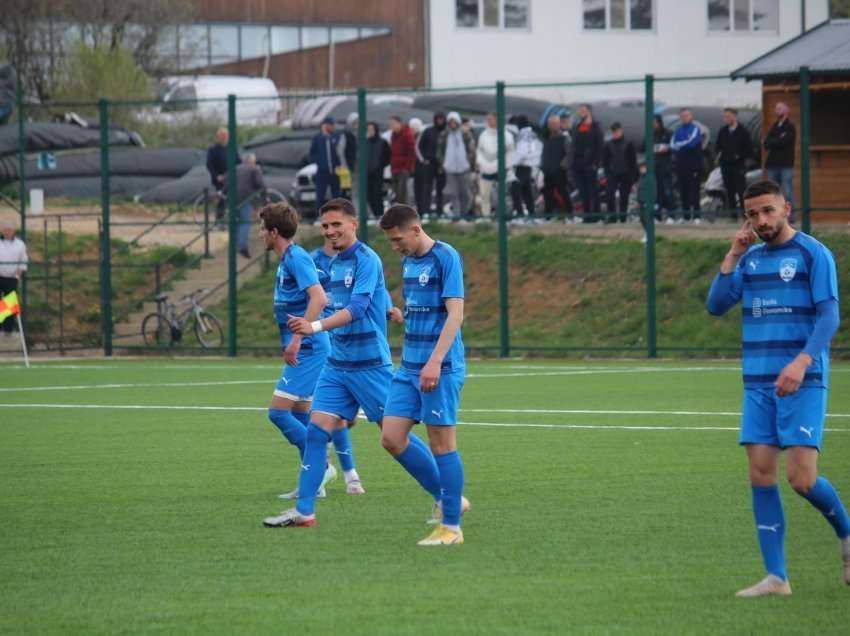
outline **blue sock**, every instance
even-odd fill
[[[819,510],[834,529],[839,539],[843,539],[850,535],[850,518],[837,492],[828,480],[823,477],[818,477],[814,485],[808,493],[804,496],[813,506]]]
[[[310,420],[310,413],[302,411],[293,411],[292,414],[298,421],[302,423],[305,428],[309,426]]]
[[[306,441],[306,428],[294,415],[291,411],[287,410],[270,408],[268,411],[268,416],[271,421],[282,433],[291,444],[297,447],[303,460],[303,457]]]
[[[315,507],[316,495],[321,485],[325,471],[327,456],[327,444],[330,440],[330,435],[318,426],[311,422],[307,429],[307,441],[299,481],[299,496],[296,508],[299,513],[306,515],[313,514]]]
[[[405,469],[425,490],[431,494],[436,501],[440,501],[440,474],[434,457],[429,447],[417,436],[411,433],[408,437],[409,442],[407,448],[395,458]]]
[[[439,469],[442,492],[443,525],[460,525],[461,499],[464,482],[464,468],[459,453],[456,451],[434,456]]]
[[[785,519],[778,485],[764,487],[752,486],[753,508],[759,542],[765,567],[768,573],[787,581],[784,550]]]
[[[340,465],[344,471],[354,470],[355,466],[352,443],[348,426],[335,430],[331,435]]]

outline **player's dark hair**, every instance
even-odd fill
[[[299,215],[289,203],[285,202],[276,202],[264,206],[259,212],[259,216],[262,221],[264,228],[269,232],[273,229],[277,230],[278,234],[284,238],[291,239],[296,233],[299,221]]]
[[[746,200],[769,194],[774,195],[784,196],[780,185],[773,181],[768,179],[764,179],[755,182],[749,185],[744,192],[743,199]]]
[[[395,228],[408,228],[411,224],[420,222],[420,216],[416,209],[411,206],[403,204],[397,204],[390,207],[383,215],[380,220],[380,226],[382,230],[389,230]]]
[[[339,211],[351,217],[357,217],[357,213],[352,203],[348,199],[342,198],[335,198],[326,202],[320,209],[320,216],[328,212],[335,211]]]
[[[402,118],[398,115],[393,115],[388,118],[391,120],[398,121],[396,122],[402,123]]]
[[[623,128],[622,124],[618,121],[615,121],[611,126],[610,128],[612,132],[615,132],[619,130],[622,130]]]
[[[584,108],[589,112],[592,114],[593,110],[592,106],[588,103],[582,103],[578,106],[581,108]]]
[[[738,114],[738,110],[736,108],[730,107],[726,107],[725,109],[724,107],[724,112],[727,112],[732,114],[736,116],[737,118]]]

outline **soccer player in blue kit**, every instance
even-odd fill
[[[412,428],[417,422],[426,424],[430,446],[438,468],[440,499],[434,508],[441,518],[430,535],[417,544],[423,546],[463,544],[464,538],[460,525],[461,515],[470,505],[463,496],[464,468],[457,449],[456,428],[460,394],[465,378],[465,356],[461,333],[464,304],[463,266],[461,258],[454,248],[427,235],[422,227],[420,216],[414,208],[406,205],[394,205],[381,217],[380,224],[394,250],[402,255],[405,332],[401,366],[393,378],[384,412],[381,443],[395,457],[401,457],[410,446]],[[411,474],[426,488],[433,471],[423,464],[423,471]]]
[[[744,194],[745,223],[735,236],[708,293],[707,308],[712,315],[721,316],[740,301],[743,309],[743,369],[744,395],[740,442],[747,450],[755,524],[767,576],[753,586],[737,592],[739,598],[791,594],[784,554],[785,521],[778,483],[778,462],[781,451],[786,450],[787,476],[792,488],[819,510],[833,528],[841,543],[845,583],[850,584],[850,518],[836,490],[816,469],[826,413],[829,372],[829,343],[839,324],[837,278],[834,257],[824,245],[789,225],[791,205],[784,199],[780,186],[770,181],[760,181],[749,186]],[[756,235],[764,242],[755,245]]]
[[[353,420],[361,407],[370,421],[381,423],[392,374],[390,351],[387,339],[387,316],[390,310],[381,259],[375,252],[355,238],[358,225],[356,211],[349,200],[334,199],[322,206],[320,212],[323,235],[338,253],[331,261],[330,282],[334,313],[327,318],[315,320],[295,315],[290,316],[287,325],[293,333],[309,336],[327,331],[331,333],[331,351],[316,387],[299,483],[300,495],[296,507],[264,520],[266,527],[310,527],[315,525],[315,495],[322,481],[327,444],[341,420]],[[431,483],[437,484],[432,493],[439,499],[439,490],[436,465],[428,447],[421,440],[409,446],[418,449],[410,461],[427,462],[429,456],[432,466]],[[408,465],[398,458],[409,471]]]
[[[286,364],[273,395],[268,412],[268,417],[292,445],[297,447],[302,458],[306,446],[307,426],[309,422],[309,409],[317,381],[330,350],[328,335],[302,336],[291,332],[286,323],[290,315],[300,315],[312,320],[319,316],[327,302],[314,262],[304,249],[292,242],[298,226],[298,214],[286,203],[276,203],[265,206],[259,211],[261,235],[267,250],[274,250],[280,259],[275,279],[274,310],[279,327],[282,347]],[[337,475],[332,465],[327,464],[322,481],[317,488],[317,494],[324,497],[324,486]]]

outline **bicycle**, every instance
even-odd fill
[[[149,347],[168,348],[180,343],[184,332],[191,327],[198,341],[203,348],[221,347],[224,343],[223,327],[215,316],[203,308],[195,297],[210,290],[200,289],[184,296],[175,303],[168,302],[168,294],[160,294],[156,296],[157,310],[147,315],[142,322],[142,333],[145,345]],[[181,312],[179,308],[189,305],[187,310]]]
[[[217,210],[221,207],[224,211],[224,217],[220,222],[226,224],[226,216],[227,194],[222,191],[216,191],[211,194],[209,189],[205,188],[192,202],[192,219],[203,231],[205,224],[205,216],[211,229],[217,225]],[[263,203],[275,203],[288,200],[281,192],[273,188],[267,188],[263,191],[257,192],[251,196],[249,200],[256,198]]]

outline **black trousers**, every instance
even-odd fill
[[[574,168],[575,177],[582,202],[584,215],[583,221],[588,223],[597,221],[599,209],[599,188],[597,176],[597,168],[591,165],[580,165],[576,164]]]
[[[726,202],[732,219],[737,219],[738,215],[737,210],[743,210],[743,195],[746,185],[744,164],[735,164],[725,165],[721,164],[721,171],[724,187],[726,194]]]
[[[515,215],[529,215],[533,216],[535,211],[532,187],[532,169],[528,166],[515,166],[515,173],[517,180],[511,183],[511,193]],[[523,210],[523,203],[525,206],[525,213]]]
[[[420,214],[430,214],[433,201],[436,205],[435,213],[442,216],[444,203],[443,196],[443,192],[446,185],[446,177],[444,172],[440,170],[435,160],[431,160],[429,163],[423,166],[422,189],[422,198],[419,210]],[[435,193],[432,198],[432,191]]]
[[[700,218],[700,179],[701,175],[699,170],[683,170],[679,169],[677,174],[681,203],[685,220],[690,220],[693,214],[694,219]]]
[[[632,183],[627,175],[608,175],[607,180],[607,223],[617,222],[626,223],[630,191],[631,193]]]
[[[418,161],[417,161],[413,177],[414,199],[417,211],[424,214],[425,196],[425,174],[427,166]]]
[[[4,296],[14,291],[17,291],[18,283],[17,278],[11,277],[0,277],[0,297]],[[17,318],[13,315],[6,318],[2,325],[2,331],[6,333],[12,333],[17,331]]]
[[[368,173],[367,192],[367,196],[369,207],[376,218],[380,218],[384,214],[383,199],[383,176],[382,172]]]
[[[558,172],[544,175],[544,184],[543,189],[545,213],[547,216],[551,216],[559,206],[555,197],[556,191],[564,204],[564,213],[572,213],[573,209],[569,193],[567,189],[567,177],[565,171],[559,170]]]

